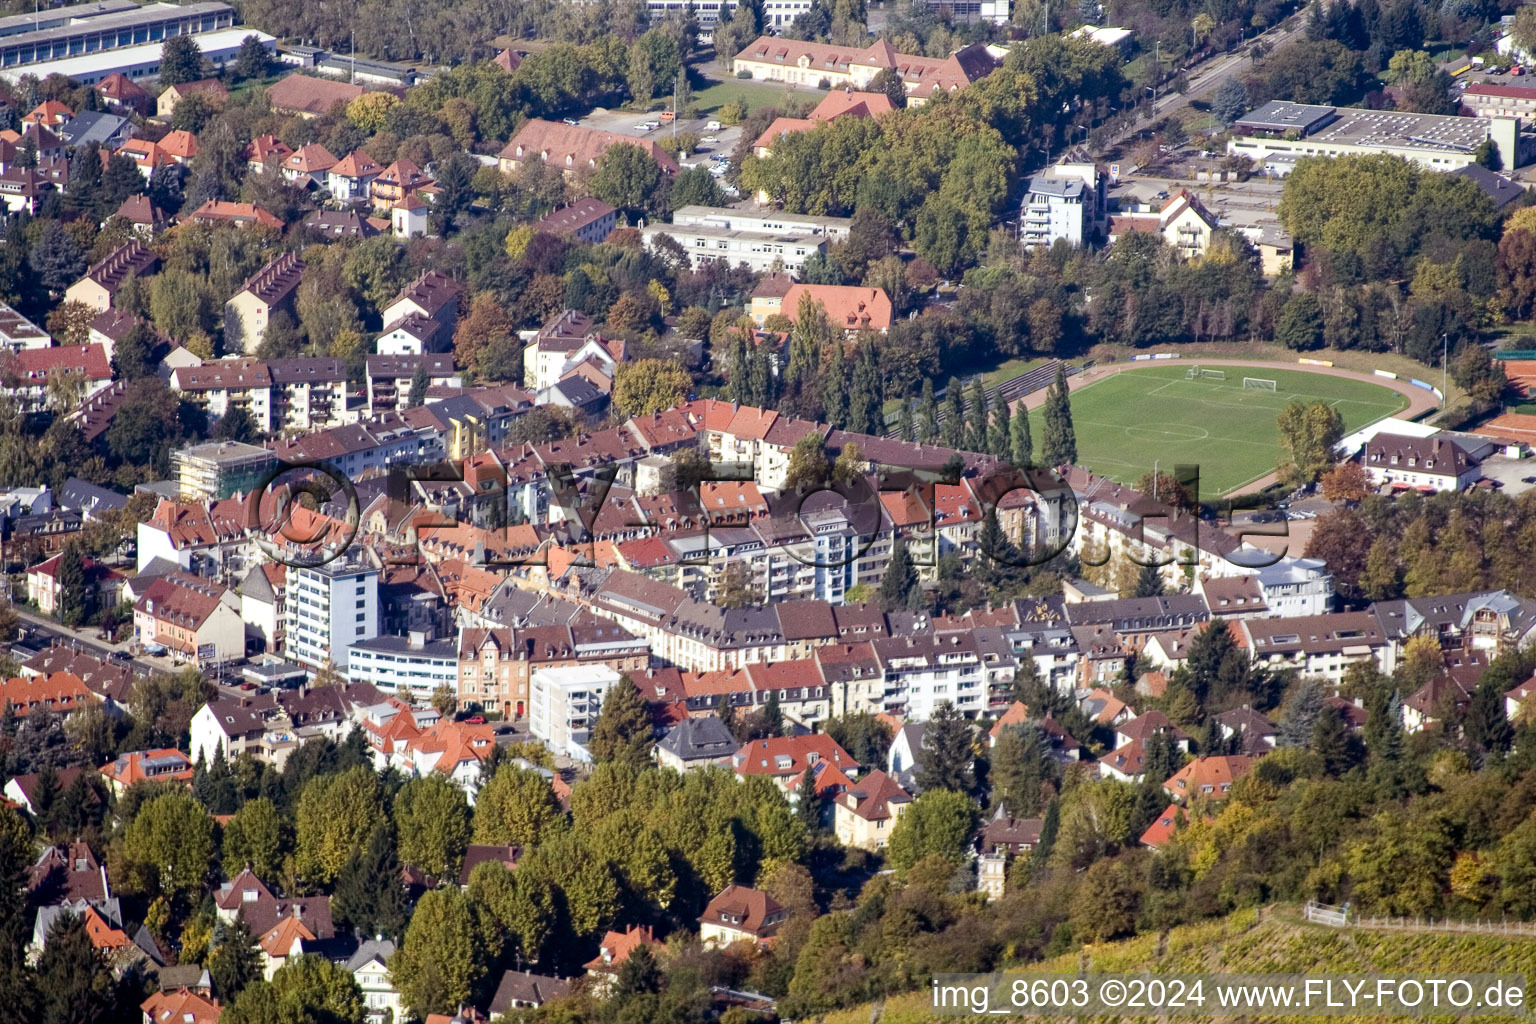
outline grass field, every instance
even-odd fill
[[[1224,373],[1225,379],[1187,379],[1192,362],[1110,372],[1070,395],[1080,464],[1122,483],[1133,483],[1155,465],[1170,472],[1175,464],[1199,465],[1201,497],[1215,497],[1238,489],[1273,471],[1284,454],[1276,424],[1278,413],[1293,400],[1325,400],[1338,409],[1349,432],[1407,408],[1407,398],[1377,384],[1282,368],[1211,367]],[[1277,391],[1243,389],[1244,376],[1275,380]],[[1032,412],[1031,430],[1038,450],[1044,432],[1041,409]]]
[[[734,102],[741,103],[747,112],[766,106],[777,106],[783,104],[786,94],[785,85],[765,83],[747,80],[728,79],[694,90],[694,104],[702,115],[713,115],[723,105]],[[792,99],[816,101],[826,94],[818,90],[800,90],[787,93]]]

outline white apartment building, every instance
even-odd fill
[[[1256,578],[1270,616],[1286,618],[1302,616],[1321,615],[1331,611],[1334,597],[1333,578],[1322,559],[1288,557],[1257,571]]]
[[[988,674],[973,634],[956,632],[937,636],[897,637],[872,641],[884,675],[887,711],[899,711],[910,721],[927,721],[940,703],[949,702],[964,714],[976,716],[989,708]]]
[[[586,748],[591,729],[607,691],[620,679],[619,673],[607,665],[541,668],[533,673],[530,682],[529,732],[553,751],[581,761],[591,761],[591,756]]]
[[[1054,165],[1030,179],[1021,214],[1020,241],[1025,248],[1048,246],[1062,238],[1074,246],[1086,245],[1102,228],[1106,204],[1104,178],[1093,163],[1063,163]]]
[[[694,261],[724,259],[729,264],[745,263],[756,272],[783,270],[799,273],[808,257],[826,250],[827,236],[792,232],[765,232],[740,230],[703,225],[651,224],[642,229],[642,236],[647,246],[654,249],[659,236],[666,235],[674,239]]]
[[[318,567],[289,567],[285,597],[285,656],[309,668],[318,669],[330,663],[343,672],[347,672],[349,651],[353,644],[379,635],[379,568],[350,554]]]
[[[367,682],[382,691],[420,702],[429,701],[436,689],[442,686],[457,691],[457,639],[429,639],[418,630],[405,636],[383,635],[358,641],[348,646],[346,662],[347,677],[352,683]]]

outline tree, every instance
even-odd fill
[[[424,893],[413,912],[401,946],[389,964],[391,977],[411,1011],[420,1019],[430,1013],[453,1013],[458,1006],[475,1002],[473,998],[487,965],[489,922],[484,911],[455,886]]]
[[[913,801],[899,817],[891,833],[888,850],[891,864],[901,870],[909,869],[926,857],[939,856],[958,864],[964,857],[977,821],[979,809],[973,800],[962,793],[940,789],[924,792]]]
[[[271,65],[271,53],[262,43],[258,36],[249,35],[243,38],[237,52],[234,64],[234,73],[237,78],[247,80],[266,77]]]
[[[1282,708],[1282,715],[1277,738],[1280,745],[1301,747],[1307,745],[1313,737],[1314,728],[1325,707],[1323,690],[1318,682],[1309,678],[1303,678],[1297,682]]]
[[[366,847],[350,857],[337,876],[332,904],[334,915],[360,937],[376,935],[399,936],[410,914],[395,837],[386,825],[381,824],[373,830]],[[438,878],[457,877],[453,875],[437,874]],[[455,789],[448,780],[438,780]]]
[[[864,765],[885,764],[892,739],[892,728],[870,712],[854,712],[840,717],[828,719],[823,724],[823,730],[859,763]]]
[[[880,599],[882,607],[888,611],[898,610],[905,608],[913,592],[921,590],[917,571],[904,537],[898,537],[894,540],[890,564],[880,586]]]
[[[222,1024],[364,1024],[367,1018],[361,991],[354,977],[342,967],[320,955],[305,954],[289,958],[274,972],[271,981],[257,981],[247,986],[224,1011],[220,1018]]]
[[[226,1005],[250,984],[262,978],[262,961],[261,950],[244,917],[238,915],[234,923],[220,926],[215,944],[209,954],[207,965],[216,993]]]
[[[250,867],[259,877],[270,880],[279,877],[289,847],[286,823],[273,802],[268,797],[257,797],[246,802],[223,827],[223,865],[233,872],[244,866]]]
[[[56,612],[61,622],[68,626],[76,626],[90,614],[88,587],[88,581],[80,544],[71,542],[66,544],[59,557],[57,572],[58,598]]]
[[[921,747],[916,756],[915,781],[922,790],[945,789],[967,794],[975,787],[972,771],[974,732],[971,724],[949,700],[938,703],[924,730]]]
[[[613,206],[628,210],[648,210],[659,200],[663,176],[661,168],[647,152],[636,145],[622,143],[609,147],[599,159],[597,166],[588,184],[589,190],[594,197]]]
[[[114,347],[112,361],[117,375],[131,382],[155,375],[157,363],[153,356],[157,340],[147,324],[138,321]]]
[[[1164,592],[1164,585],[1162,573],[1159,567],[1152,565],[1142,566],[1137,576],[1133,597],[1150,597],[1161,596]]]
[[[454,361],[459,367],[475,368],[482,351],[499,339],[515,339],[515,325],[505,308],[494,292],[482,291],[473,296],[468,311],[460,319],[454,334]]]
[[[332,882],[352,858],[363,851],[374,832],[385,820],[383,800],[378,774],[370,767],[359,765],[341,773],[316,776],[306,783],[298,801],[295,830],[297,842],[295,868],[302,877],[320,882]]]
[[[618,364],[615,368],[612,399],[616,411],[623,417],[646,416],[669,409],[683,402],[692,388],[693,381],[686,369],[677,360],[642,359]]]
[[[549,783],[538,772],[504,767],[498,770],[477,796],[473,825],[473,842],[485,844],[532,846],[564,826],[564,815]]]
[[[865,91],[885,94],[896,109],[904,109],[907,104],[907,94],[905,84],[901,76],[891,68],[882,68],[866,86]]]
[[[798,440],[791,450],[785,477],[785,489],[812,490],[822,487],[830,477],[831,466],[827,458],[821,435],[817,432],[813,432]]]
[[[407,400],[407,408],[418,408],[424,404],[429,384],[429,378],[426,367],[428,362],[424,357],[418,363],[413,373],[410,383]]]
[[[1090,942],[1102,942],[1127,935],[1134,931],[1136,915],[1141,903],[1142,884],[1132,863],[1122,857],[1095,862],[1084,874],[1082,885],[1078,888],[1070,919],[1073,939]]]
[[[124,855],[131,866],[132,890],[141,893],[189,900],[200,894],[213,864],[214,847],[212,818],[189,792],[175,791],[158,796],[143,805],[123,835]]]
[[[1359,502],[1374,490],[1367,472],[1361,463],[1351,460],[1340,463],[1331,470],[1322,474],[1319,480],[1319,492],[1322,497],[1330,501]]]
[[[1063,364],[1058,363],[1055,380],[1046,398],[1043,409],[1044,432],[1042,454],[1042,462],[1049,468],[1075,463],[1077,459],[1077,449],[1067,384]]]
[[[1319,711],[1314,723],[1311,740],[1311,750],[1322,758],[1325,770],[1329,775],[1337,777],[1347,772],[1363,759],[1364,750],[1359,738],[1350,732],[1338,709],[1325,705]]]
[[[1250,104],[1246,88],[1238,78],[1234,77],[1224,81],[1210,96],[1210,112],[1224,126],[1229,125],[1249,110]]]
[[[484,862],[471,872],[468,890],[472,901],[485,909],[491,920],[501,931],[505,946],[515,946],[524,960],[534,964],[542,959],[552,924],[557,916],[552,886],[545,879],[519,871],[508,871],[501,863]]]
[[[58,918],[49,931],[44,948],[36,963],[37,993],[43,1012],[39,1019],[62,1024],[104,1024],[117,1019],[118,987],[105,961],[97,952],[87,931],[84,917],[68,912]]]
[[[1343,420],[1337,409],[1327,402],[1319,401],[1308,403],[1293,401],[1279,414],[1278,425],[1285,446],[1290,454],[1290,459],[1280,470],[1282,477],[1292,486],[1298,487],[1313,483],[1334,463],[1336,446],[1343,436]]]
[[[1310,292],[1296,292],[1287,300],[1276,321],[1275,339],[1290,350],[1307,351],[1322,346],[1324,325],[1322,306],[1316,295]]]
[[[632,45],[630,51],[627,76],[631,95],[637,104],[646,105],[666,87],[674,82],[682,68],[682,55],[675,37],[660,28],[655,28],[640,36]]]
[[[604,695],[597,718],[592,728],[589,749],[596,763],[620,763],[642,768],[649,763],[654,743],[651,715],[638,689],[628,675],[624,674]]]
[[[1040,812],[1045,798],[1043,786],[1056,774],[1052,771],[1054,764],[1042,730],[1037,726],[1027,723],[1006,728],[999,734],[990,756],[991,768],[989,777],[994,805],[1006,807],[1010,814],[1020,817],[1033,817]]]
[[[86,268],[86,255],[79,242],[56,220],[42,221],[42,230],[35,244],[27,250],[27,259],[39,282],[53,295],[60,295],[83,274]]]
[[[1505,709],[1504,691],[1507,687],[1494,673],[1488,671],[1478,683],[1467,711],[1464,727],[1467,743],[1477,754],[1497,756],[1508,750],[1513,740],[1514,731]]]
[[[725,202],[725,195],[713,174],[702,165],[683,169],[674,177],[669,201],[673,209],[679,209],[691,205],[718,207]]]
[[[206,63],[200,47],[192,35],[178,35],[166,39],[163,45],[159,69],[159,80],[162,85],[168,86],[201,80],[207,77]]]
[[[458,876],[471,832],[471,816],[469,806],[462,788],[436,773],[408,781],[396,795],[392,809],[399,842],[398,853],[402,861],[438,878],[453,878]]]

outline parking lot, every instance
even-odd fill
[[[584,126],[631,137],[660,142],[669,135],[696,134],[703,140],[699,149],[684,156],[679,162],[684,167],[708,166],[716,162],[716,156],[730,156],[741,136],[741,128],[737,126],[725,126],[708,118],[680,118],[671,123],[662,123],[660,111],[640,113],[599,108],[578,122]]]

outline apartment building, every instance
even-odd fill
[[[366,552],[359,553],[354,550],[322,566],[292,566],[288,568],[285,595],[285,657],[311,669],[318,669],[330,664],[343,673],[348,670],[349,649],[358,642],[379,636],[379,583],[381,571]]]
[[[181,500],[189,502],[212,501],[250,493],[270,477],[278,464],[275,455],[267,448],[235,441],[216,441],[172,450],[171,456],[172,469],[177,478]]]
[[[227,345],[253,355],[261,343],[271,316],[280,309],[293,316],[293,302],[306,265],[295,252],[285,252],[275,257],[260,270],[245,281],[241,289],[225,303],[224,333]]]
[[[381,635],[349,644],[346,661],[347,678],[354,683],[369,683],[384,692],[420,703],[428,703],[438,688],[456,689],[458,676],[458,643],[451,639],[431,639],[425,632],[413,631],[405,636]]]
[[[591,756],[586,747],[592,727],[607,691],[621,678],[619,673],[604,665],[544,668],[532,673],[529,690],[529,733],[554,751],[580,761],[591,761]]]

